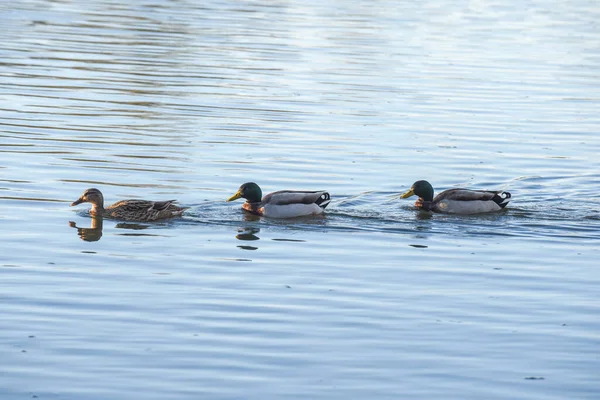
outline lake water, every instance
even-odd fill
[[[457,399],[600,399],[600,305],[598,301],[600,244],[600,5],[594,1],[485,2],[299,1],[25,1],[0,2],[0,399]],[[427,179],[439,190],[454,187],[509,190],[514,197],[506,212],[466,217],[421,214],[399,196],[417,179]],[[329,189],[333,199],[326,216],[282,221],[244,216],[240,202],[224,202],[244,181],[257,181],[266,192],[284,189]],[[108,220],[95,227],[86,212],[90,204],[68,207],[87,187],[100,187],[109,203],[125,198],[174,199],[191,208],[182,219],[142,225]]]

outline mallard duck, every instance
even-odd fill
[[[406,198],[416,195],[420,197],[415,204],[419,209],[426,211],[432,211],[441,213],[460,214],[474,214],[498,211],[503,210],[510,200],[511,196],[510,192],[498,191],[486,191],[463,189],[458,188],[446,190],[440,193],[434,198],[434,190],[431,184],[424,180],[419,180],[413,184],[410,190],[400,196]]]
[[[227,200],[229,202],[244,197],[247,201],[243,204],[242,208],[251,213],[257,215],[275,218],[290,218],[311,215],[321,214],[330,202],[331,200],[329,193],[325,191],[296,191],[286,190],[274,192],[266,195],[262,198],[262,191],[256,183],[252,182],[242,184],[237,192]]]
[[[176,200],[160,201],[157,202],[153,201],[132,199],[119,201],[104,209],[104,199],[102,193],[97,188],[89,188],[79,198],[70,205],[75,206],[81,203],[88,202],[92,204],[90,211],[90,215],[129,221],[152,221],[180,216],[186,208],[179,207],[173,204]]]

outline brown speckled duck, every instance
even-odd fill
[[[181,216],[187,208],[177,206],[173,204],[176,200],[160,201],[153,201],[133,199],[119,201],[105,208],[104,207],[104,199],[102,193],[97,188],[89,188],[80,197],[70,205],[75,206],[81,203],[88,202],[92,204],[90,211],[91,216],[99,216],[127,221],[153,221]]]

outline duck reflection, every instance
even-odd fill
[[[116,223],[115,228],[123,229],[138,230],[143,230],[149,228],[149,225],[142,224],[138,223],[124,222],[120,222],[122,223]]]
[[[97,241],[102,237],[103,223],[103,219],[101,216],[91,217],[91,227],[87,228],[78,227],[74,221],[69,221],[69,226],[77,229],[77,233],[82,240],[90,242]]]
[[[431,220],[433,216],[433,213],[426,211],[419,211],[418,213],[417,211],[416,218],[418,220]]]
[[[256,241],[261,239],[255,235],[260,232],[260,228],[250,227],[243,228],[238,228],[238,233],[235,238],[242,241]],[[239,245],[238,248],[245,250],[257,250],[258,247],[246,245]]]
[[[259,216],[246,211],[244,211],[243,215],[244,221],[248,222],[252,222],[260,220],[262,218]]]
[[[103,233],[103,217],[99,216],[92,216],[91,221],[91,228],[78,227],[74,221],[69,221],[70,226],[77,229],[77,233],[82,240],[91,242],[100,240]],[[143,230],[149,228],[149,225],[138,223],[122,222],[116,224],[115,228],[137,231]],[[125,233],[122,235],[133,236],[153,236],[141,233]]]

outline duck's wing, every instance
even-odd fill
[[[106,208],[109,210],[122,210],[132,212],[142,211],[152,209],[155,202],[151,201],[135,199],[130,199],[126,200],[122,200],[115,203]]]
[[[106,208],[109,209],[121,209],[129,211],[161,211],[166,210],[177,200],[158,201],[154,201],[135,199],[131,199],[127,200],[121,200]]]
[[[178,207],[172,204],[176,200],[160,201],[159,202],[144,200],[133,199],[131,200],[123,200],[116,203],[106,209],[106,215],[112,218],[133,221],[152,221],[165,218],[169,218],[181,215],[186,208]]]
[[[462,189],[459,188],[455,189],[451,189],[444,191],[440,193],[434,198],[434,202],[437,202],[441,200],[464,201],[492,201],[494,197],[503,192],[500,191],[486,191],[476,190]]]
[[[152,202],[151,210],[160,211],[166,210],[177,200],[168,200],[166,201],[158,201]]]
[[[304,204],[316,204],[323,208],[327,206],[332,199],[327,191],[298,191],[284,190],[271,193],[265,196],[262,200],[262,204],[276,205],[283,206],[281,205]]]

